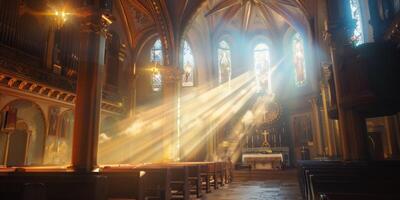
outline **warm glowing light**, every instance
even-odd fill
[[[145,171],[140,171],[140,177],[142,177],[147,173]]]
[[[241,75],[235,78],[230,81],[213,88],[206,86],[194,88],[190,94],[181,96],[178,102],[171,101],[171,102],[166,101],[162,105],[156,106],[151,105],[139,107],[136,111],[136,116],[121,122],[119,125],[122,131],[112,140],[106,141],[99,146],[99,163],[105,164],[124,163],[161,162],[164,158],[163,152],[167,151],[171,153],[171,159],[178,161],[189,156],[193,153],[203,148],[209,137],[216,133],[217,129],[223,126],[237,114],[256,93],[256,84],[254,80],[254,73],[249,72]],[[177,116],[176,122],[171,124],[171,119],[164,116]],[[166,149],[165,144],[171,144],[170,148]],[[231,87],[228,91],[228,83]]]
[[[102,20],[104,20],[105,21],[107,25],[111,25],[112,24],[112,20],[110,19],[109,18],[109,17],[103,14],[102,16]]]
[[[56,24],[57,28],[61,28],[66,22],[68,20],[68,16],[71,15],[71,14],[65,11],[64,8],[62,9],[56,9],[54,12],[53,17],[54,15],[54,20]]]

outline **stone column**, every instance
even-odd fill
[[[317,152],[318,156],[322,156],[324,153],[324,149],[322,148],[326,145],[324,145],[322,133],[321,128],[321,123],[320,119],[318,101],[318,97],[313,97],[310,99],[311,105],[312,115],[312,119],[315,132],[315,137],[317,144]]]
[[[321,90],[322,99],[323,105],[323,125],[325,133],[326,147],[326,152],[328,156],[332,156],[337,154],[335,153],[334,152],[334,146],[335,148],[334,138],[332,135],[331,127],[331,123],[329,121],[328,108],[329,90],[329,85],[328,81],[331,77],[331,72],[328,67],[331,65],[326,64],[323,66],[323,71],[322,76],[323,74],[323,79],[320,86]]]
[[[163,85],[162,89],[163,91],[163,106],[166,106],[167,111],[164,115],[164,119],[163,136],[163,147],[164,151],[163,158],[166,161],[171,161],[176,160],[179,155],[179,149],[177,149],[177,143],[179,142],[177,136],[177,128],[176,124],[177,116],[177,102],[180,73],[178,68],[171,66],[162,66],[161,70]]]
[[[107,31],[107,26],[111,23],[105,14],[102,14],[99,8],[90,8],[88,12],[91,14],[83,19],[80,36],[80,45],[78,75],[76,94],[77,94],[75,109],[75,116],[72,157],[72,168],[78,171],[89,172],[97,167],[98,136],[99,128],[100,112],[102,96],[102,82],[104,71],[104,62],[105,46]]]
[[[336,97],[340,130],[343,159],[346,160],[365,160],[369,159],[366,124],[365,120],[361,114],[350,108],[346,108],[344,104],[344,95],[343,90],[346,86],[342,84],[341,78],[343,78],[341,73],[343,66],[343,58],[351,49],[351,45],[349,39],[353,28],[349,26],[350,12],[349,1],[327,1],[328,5],[328,11],[327,36],[331,43],[330,45],[331,49],[331,55],[333,66],[334,83],[336,91]]]

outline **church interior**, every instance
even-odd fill
[[[332,200],[399,199],[400,161],[400,0],[11,0],[0,0],[0,199],[13,200],[92,200],[209,199],[213,200],[276,199]]]

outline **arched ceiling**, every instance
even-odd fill
[[[179,44],[183,34],[189,23],[192,19],[201,17],[206,18],[209,22],[211,32],[218,32],[221,27],[232,26],[246,32],[250,30],[266,29],[274,34],[279,35],[290,26],[300,33],[310,36],[308,15],[304,7],[304,0],[116,0],[121,10],[130,38],[131,46],[135,48],[151,35],[158,34],[163,43],[166,65],[176,65],[178,61]]]
[[[266,29],[275,35],[281,34],[281,32],[286,30],[288,26],[291,26],[299,32],[303,34],[308,34],[308,22],[306,10],[304,9],[303,2],[299,0],[208,0],[208,5],[209,9],[205,16],[205,17],[210,18],[211,24],[213,26],[214,32],[218,32],[225,27],[232,26],[244,32],[262,29]]]
[[[125,26],[127,27],[130,41],[132,47],[136,47],[140,40],[147,35],[152,34],[157,31],[154,20],[151,14],[146,6],[146,0],[117,0],[116,3],[121,9],[122,18],[125,22]]]
[[[205,0],[118,0],[117,4],[121,6],[121,10],[126,21],[126,25],[128,28],[131,39],[131,46],[137,48],[141,47],[137,47],[152,34],[158,34],[163,43],[164,53],[165,54],[164,61],[166,65],[173,65],[177,63],[177,55],[175,55],[178,51],[180,39],[183,33],[184,28],[196,12],[196,11]]]

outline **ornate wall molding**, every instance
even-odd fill
[[[46,100],[50,102],[63,103],[70,106],[74,106],[77,94],[60,89],[23,78],[17,76],[12,74],[0,71],[0,89],[3,89],[7,91],[12,91],[16,93],[21,94],[21,96],[28,96],[28,94],[36,96]],[[119,115],[125,112],[123,108],[122,103],[112,103],[108,101],[103,101],[101,107],[105,111],[110,113]]]

